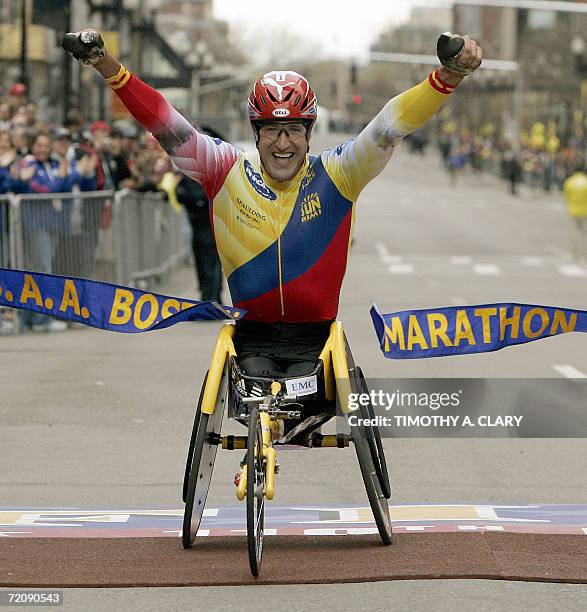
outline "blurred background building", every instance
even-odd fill
[[[85,120],[102,119],[113,120],[125,117],[127,112],[93,71],[85,70],[63,53],[58,44],[65,32],[92,26],[103,31],[108,47],[145,80],[162,91],[183,113],[196,122],[207,123],[236,138],[246,130],[244,99],[252,81],[269,66],[255,63],[256,50],[242,42],[241,33],[215,17],[213,0],[0,0],[0,90],[16,82],[25,82],[43,120],[61,121],[74,110],[83,110]],[[462,87],[468,95],[455,96],[448,106],[453,115],[463,117],[472,129],[491,123],[492,130],[518,140],[530,138],[536,123],[543,123],[545,137],[554,135],[563,143],[574,137],[584,137],[587,100],[587,60],[586,51],[587,14],[519,8],[513,0],[510,6],[493,6],[489,0],[486,6],[468,2],[446,2],[444,7],[415,5],[407,21],[374,35],[370,51],[434,55],[436,35],[445,30],[469,33],[481,43],[486,58],[519,63],[518,71],[481,70]],[[420,63],[385,63],[350,57],[329,58],[319,53],[308,53],[291,65],[311,78],[321,104],[333,125],[354,128],[367,122],[389,98],[425,77],[431,66]],[[273,44],[272,60],[295,57],[295,48],[309,47],[296,39],[297,33],[281,34]],[[569,0],[568,5],[583,3],[587,0]]]

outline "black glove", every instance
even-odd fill
[[[63,37],[62,46],[66,51],[72,54],[74,58],[87,65],[94,65],[104,58],[105,54],[105,46],[100,33],[95,30],[82,30],[84,31],[73,33],[68,33]]]
[[[458,35],[446,32],[439,36],[437,43],[437,54],[441,64],[454,73],[463,76],[470,74],[472,70],[461,67],[458,63],[458,59],[462,53],[464,48],[464,39]]]

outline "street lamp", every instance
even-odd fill
[[[191,115],[194,120],[200,114],[201,106],[200,94],[201,80],[201,72],[211,68],[213,64],[213,57],[209,50],[205,41],[199,40],[188,57],[192,72],[191,85],[191,95],[192,93],[190,108]]]

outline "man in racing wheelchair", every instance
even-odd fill
[[[100,34],[92,29],[66,35],[62,44],[71,55],[98,70],[138,122],[154,135],[182,173],[199,182],[208,196],[215,239],[234,305],[247,311],[244,319],[237,322],[230,341],[240,372],[245,376],[272,379],[288,379],[308,375],[317,366],[319,356],[332,333],[352,235],[356,202],[363,188],[383,170],[400,140],[426,123],[438,111],[465,76],[478,68],[482,60],[482,49],[471,38],[442,35],[437,50],[442,64],[420,83],[391,99],[357,137],[315,156],[309,154],[309,143],[317,117],[317,99],[308,81],[296,72],[283,70],[269,72],[256,81],[248,100],[248,112],[257,148],[246,153],[232,145],[198,132],[165,98],[124,67],[105,48]],[[281,439],[285,431],[274,432]]]

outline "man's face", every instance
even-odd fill
[[[286,122],[269,122],[262,125],[259,130],[259,136],[258,149],[263,167],[270,177],[278,181],[287,181],[294,177],[303,165],[308,147],[308,142],[306,128],[302,121],[288,121]]]

